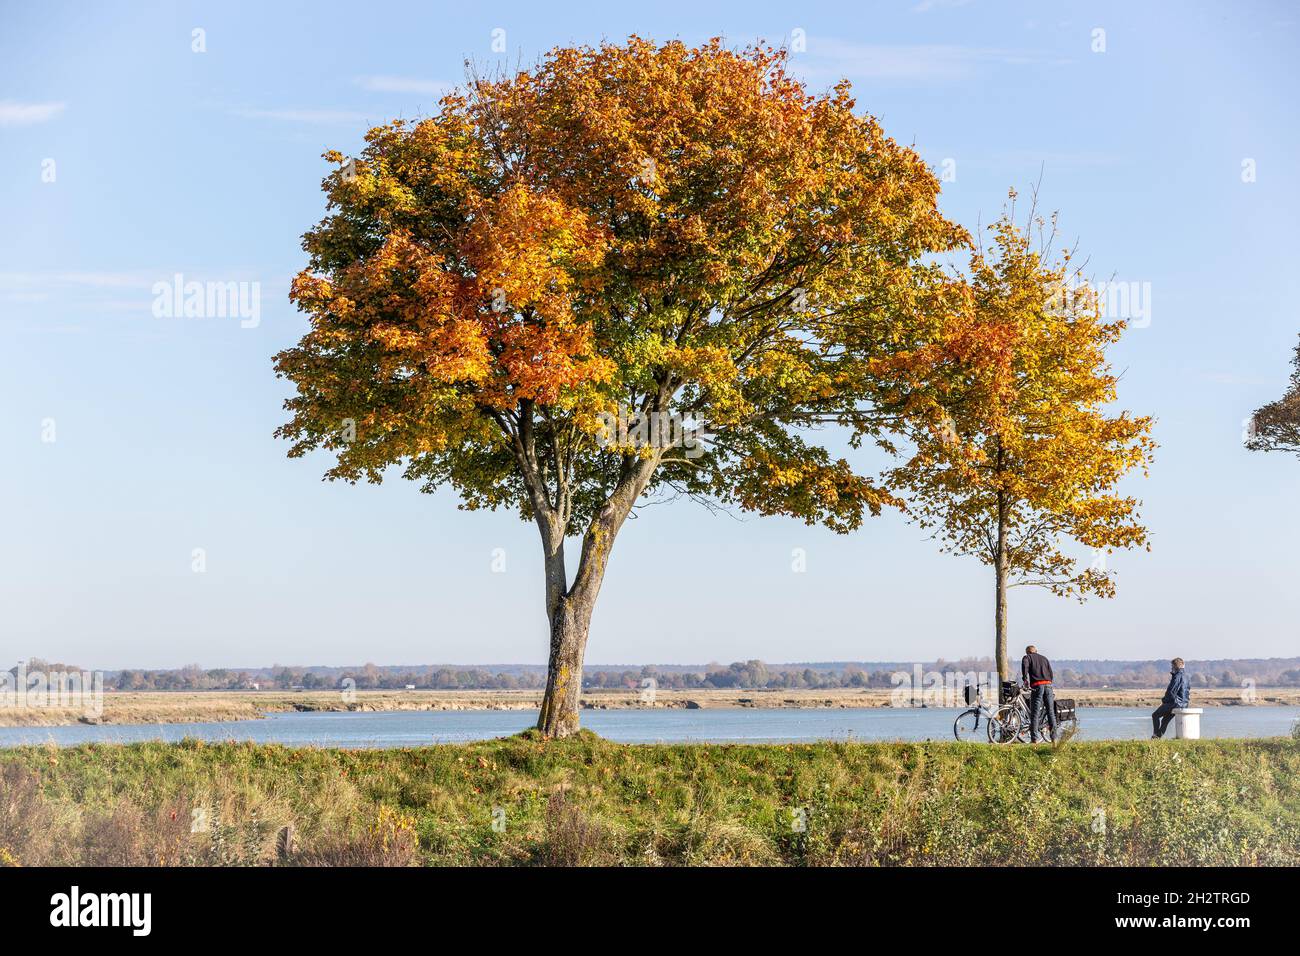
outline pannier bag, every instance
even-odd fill
[[[999,704],[1005,704],[1013,701],[1019,696],[1020,690],[1020,685],[1018,681],[1003,681],[1000,685],[1000,695]]]
[[[975,704],[978,695],[978,691],[976,686],[968,682],[964,688],[964,698],[966,705],[971,706]]]
[[[1056,699],[1055,704],[1056,715],[1058,721],[1071,721],[1076,719],[1076,703],[1074,699]]]

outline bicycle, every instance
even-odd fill
[[[955,739],[968,742],[978,739],[980,735],[980,720],[984,719],[984,734],[990,743],[1004,742],[1002,738],[1006,731],[998,716],[999,707],[991,707],[983,701],[982,695],[983,685],[972,687],[968,684],[965,690],[965,700],[971,707],[957,716],[953,728]]]
[[[1000,735],[995,741],[990,733],[990,741],[996,743],[1031,742],[1032,731],[1031,690],[1017,682],[1009,682],[1015,684],[1017,690],[1014,699],[1000,705],[994,713],[999,723]],[[1057,717],[1056,732],[1054,738],[1045,716],[1040,731],[1050,743],[1069,738],[1077,729],[1077,719],[1072,700],[1067,708],[1061,707],[1062,701],[1053,703]]]

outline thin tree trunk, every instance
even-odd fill
[[[1010,676],[1007,648],[1007,609],[1008,567],[1009,561],[1007,537],[1008,533],[1008,511],[1005,493],[1000,489],[997,494],[997,527],[996,550],[994,563],[996,579],[995,616],[995,657],[1000,681],[1008,681]],[[1004,451],[999,439],[997,446],[996,466],[999,476],[1004,468]]]
[[[1000,682],[1009,680],[1009,668],[1007,650],[1007,571],[1004,548],[1000,542],[999,547],[999,558],[995,566],[996,582],[995,633],[995,650],[997,668]],[[999,542],[1003,540],[1004,530],[999,528]]]

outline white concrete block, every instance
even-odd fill
[[[1200,739],[1200,720],[1203,713],[1203,708],[1175,708],[1173,712],[1174,716],[1174,739]]]

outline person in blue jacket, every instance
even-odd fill
[[[1173,718],[1175,708],[1188,708],[1190,699],[1190,682],[1184,668],[1184,661],[1180,658],[1175,658],[1171,663],[1171,679],[1162,699],[1162,704],[1152,713],[1153,729],[1152,739],[1159,739],[1163,737],[1169,723]]]

